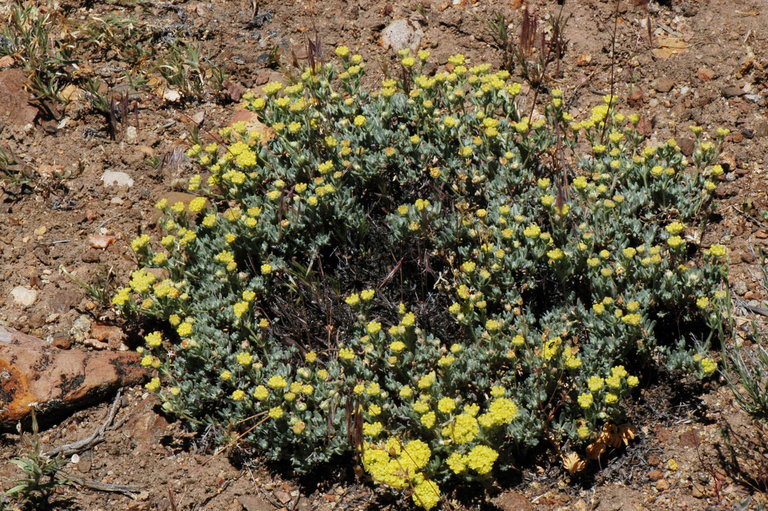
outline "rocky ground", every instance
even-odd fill
[[[501,67],[506,59],[488,25],[503,14],[515,39],[523,13],[520,0],[405,0],[229,1],[61,0],[48,4],[52,45],[71,46],[73,63],[64,68],[59,101],[30,94],[30,74],[21,54],[0,59],[0,324],[40,339],[36,342],[4,328],[0,333],[0,420],[11,429],[0,435],[0,487],[7,488],[20,473],[7,461],[30,448],[11,428],[31,400],[49,404],[41,437],[45,451],[87,437],[104,426],[97,443],[68,457],[72,483],[56,490],[53,509],[106,510],[148,510],[397,509],[401,507],[352,474],[341,473],[319,480],[300,480],[234,450],[219,451],[158,411],[156,400],[139,385],[128,350],[136,344],[135,332],[108,308],[108,295],[136,265],[128,243],[139,233],[157,234],[154,202],[181,190],[193,169],[183,153],[194,137],[204,139],[237,116],[240,94],[274,79],[287,79],[307,57],[307,40],[319,41],[326,50],[343,43],[365,55],[371,82],[379,81],[394,61],[392,46],[403,44],[429,49],[438,67],[454,52]],[[586,112],[613,89],[629,111],[640,113],[642,132],[655,141],[675,137],[685,153],[694,149],[689,124],[732,130],[721,161],[726,171],[719,189],[720,220],[701,236],[704,243],[717,239],[731,250],[731,283],[738,305],[761,306],[765,293],[760,254],[768,238],[767,141],[768,7],[762,0],[564,1],[566,52],[548,68],[546,82],[563,90],[573,112]],[[526,466],[491,500],[480,503],[458,494],[447,509],[754,509],[767,498],[749,484],[766,489],[765,460],[757,456],[765,433],[737,407],[729,390],[716,381],[703,387],[661,381],[638,397],[632,418],[641,433],[634,443],[573,479],[553,460],[541,459]],[[556,1],[529,1],[543,25],[562,8]],[[728,445],[733,445],[742,470],[764,477],[748,484],[734,468]],[[747,309],[737,308],[739,326],[759,318]],[[9,19],[13,2],[0,4],[0,21]],[[732,429],[731,444],[723,441],[722,428]],[[83,398],[100,403],[84,409]]]

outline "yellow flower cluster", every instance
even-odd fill
[[[410,486],[414,489],[412,498],[415,504],[427,510],[431,509],[439,503],[441,495],[438,485],[424,476],[421,470],[425,468],[431,457],[431,451],[428,445],[420,440],[411,440],[403,445],[398,437],[390,437],[384,442],[376,444],[364,443],[362,449],[362,462],[365,469],[377,483],[401,490]]]

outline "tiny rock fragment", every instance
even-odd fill
[[[684,155],[691,157],[695,148],[695,140],[691,137],[682,137],[678,140],[678,144],[680,148]]]
[[[14,65],[15,61],[13,57],[9,55],[7,55],[0,58],[0,69],[3,69],[11,67]]]
[[[291,495],[287,492],[282,490],[279,490],[274,493],[274,496],[283,504],[288,504],[292,499]]]
[[[654,56],[661,59],[667,59],[679,54],[688,48],[688,44],[683,40],[673,37],[664,37],[656,39],[658,47],[652,50]]]
[[[663,472],[660,470],[656,469],[651,471],[650,471],[648,475],[649,480],[654,482],[658,481],[663,478]]]
[[[242,97],[246,90],[243,86],[238,83],[228,81],[223,84],[231,101],[238,102]]]
[[[581,66],[582,67],[590,65],[592,61],[592,55],[587,53],[582,53],[576,58],[576,62],[577,66]]]
[[[138,137],[137,127],[133,126],[128,126],[125,131],[124,138],[125,141],[130,143],[135,141]]]
[[[119,349],[125,337],[123,330],[117,326],[94,323],[91,328],[90,336],[98,341],[107,342],[110,349]]]
[[[63,166],[59,165],[47,164],[41,164],[37,169],[37,173],[42,177],[49,178],[63,174],[64,170]]]
[[[244,511],[274,511],[276,508],[261,498],[253,495],[241,495],[237,499]]]
[[[148,157],[152,157],[155,153],[154,149],[148,146],[144,145],[138,145],[140,146],[136,146],[136,150],[137,150],[142,153]]]
[[[636,89],[629,95],[628,100],[628,104],[633,107],[637,107],[641,106],[644,100],[644,95],[642,91]]]
[[[668,77],[662,77],[657,79],[654,83],[654,89],[658,92],[662,93],[666,93],[670,91],[675,85],[673,80]]]
[[[530,500],[521,493],[511,490],[505,492],[493,499],[492,503],[497,507],[503,511],[533,511],[534,507]]]
[[[86,339],[91,327],[91,322],[87,315],[81,315],[74,321],[71,328],[69,333],[74,340],[78,342],[82,342]]]
[[[172,89],[167,89],[163,91],[163,97],[166,101],[174,103],[180,101],[181,95],[178,90]]]
[[[200,125],[204,122],[205,118],[205,111],[199,111],[191,116],[191,118],[195,123],[195,124],[199,126]]]
[[[715,78],[716,75],[714,71],[706,67],[702,67],[697,70],[696,74],[699,80],[706,82],[710,81]]]
[[[93,235],[88,237],[88,242],[91,247],[99,249],[104,249],[116,241],[116,237],[109,235]]]
[[[31,288],[26,287],[22,286],[17,286],[11,290],[11,295],[15,303],[24,307],[28,307],[32,305],[36,300],[38,295],[37,291]]]
[[[72,347],[72,343],[68,336],[59,334],[53,337],[52,345],[59,349],[66,350],[70,349]]]
[[[732,85],[730,86],[723,87],[721,91],[722,95],[726,98],[731,98],[741,96],[746,93],[741,88]]]
[[[78,87],[72,84],[65,86],[59,96],[66,102],[76,101],[80,99],[84,96],[84,91]]]
[[[109,348],[109,344],[92,338],[87,338],[81,343],[85,346],[91,347],[97,350],[105,350]]]

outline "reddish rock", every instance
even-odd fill
[[[726,86],[721,89],[722,95],[726,98],[732,98],[741,96],[745,94],[744,90],[742,88],[732,85],[730,86]]]
[[[712,80],[716,75],[714,71],[705,67],[703,67],[698,70],[696,74],[698,78],[702,81],[706,82]]]
[[[700,445],[701,441],[698,433],[696,429],[692,428],[680,434],[680,442],[682,446],[687,447],[696,448]]]
[[[110,348],[115,349],[119,348],[123,341],[125,336],[124,332],[119,327],[97,323],[94,323],[91,327],[91,337],[99,341],[106,342],[108,343]]]
[[[68,336],[59,334],[54,336],[52,342],[54,347],[64,350],[69,350],[72,346],[72,341]]]
[[[232,115],[230,123],[243,122],[245,123],[247,131],[259,133],[262,142],[266,142],[274,138],[275,134],[274,130],[260,121],[257,113],[238,107]]]
[[[693,138],[685,136],[687,137],[682,137],[678,139],[678,144],[680,148],[684,155],[691,157],[695,149],[696,142]]]
[[[651,481],[655,482],[661,480],[663,477],[663,472],[657,469],[656,469],[649,472],[648,477]]]
[[[272,511],[276,509],[275,507],[256,495],[244,495],[239,497],[238,496],[238,501],[242,507],[245,511]]]
[[[509,490],[503,493],[493,500],[493,504],[504,511],[529,511],[534,509],[533,505],[530,500],[521,493]]]
[[[672,90],[675,86],[675,82],[671,79],[667,77],[661,77],[654,81],[654,87],[656,91],[662,93],[666,93]]]
[[[76,350],[62,350],[39,339],[5,327],[0,327],[0,427],[9,427],[29,414],[30,403],[37,403],[41,413],[61,412],[91,403],[122,386],[138,384],[145,379],[146,374],[139,364],[139,355],[135,353],[91,352]]]
[[[640,90],[635,90],[628,96],[628,102],[630,106],[634,107],[638,107],[642,105],[644,101],[644,93]]]
[[[23,126],[33,122],[38,114],[38,110],[29,103],[30,96],[25,89],[27,78],[24,72],[20,69],[9,69],[0,72],[0,91],[4,91],[0,95],[0,117],[6,117],[9,124]]]
[[[130,433],[131,438],[136,444],[136,449],[140,451],[149,452],[156,448],[162,439],[170,434],[171,430],[170,424],[160,415],[153,410],[159,405],[159,401],[155,395],[148,395],[138,406],[136,411],[126,424],[126,428]]]

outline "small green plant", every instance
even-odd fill
[[[716,448],[720,463],[726,473],[740,484],[755,492],[768,493],[768,426],[764,419],[754,419],[749,427],[736,430],[727,420],[723,420],[720,427],[721,441]]]
[[[198,99],[209,93],[217,94],[223,90],[226,76],[223,70],[219,67],[214,65],[202,52],[198,46],[182,42],[178,42],[170,47],[166,56],[159,61],[157,68],[160,73],[166,80],[170,86],[176,87],[186,99]]]
[[[725,358],[726,363],[725,372],[728,383],[738,403],[749,415],[758,420],[768,421],[768,351],[759,334],[755,334],[756,341],[750,346],[728,347]]]
[[[731,345],[723,346],[724,354],[723,358],[725,362],[724,375],[736,400],[742,408],[746,412],[754,419],[768,423],[768,348],[765,344],[765,340],[757,325],[752,324],[752,343],[745,342],[740,345]],[[763,276],[763,286],[768,285],[768,263],[765,252],[760,252],[761,269]],[[757,308],[757,312],[767,313],[765,309]],[[735,339],[739,336],[731,335]]]
[[[131,17],[124,17],[115,13],[100,17],[93,16],[80,26],[75,36],[83,38],[85,44],[95,46],[102,54],[106,54],[107,50],[115,52],[116,58],[133,66],[139,66],[154,57],[155,53],[152,43],[152,35],[145,25]]]
[[[31,189],[32,180],[27,171],[12,151],[0,146],[0,187],[5,192],[11,195],[18,195],[25,189]]]
[[[105,309],[109,307],[111,303],[111,299],[116,287],[116,276],[112,269],[102,265],[100,265],[97,271],[89,281],[85,281],[64,270],[65,275],[85,291],[86,295],[95,300],[97,304]]]
[[[540,113],[521,113],[520,84],[486,64],[472,66],[462,54],[448,58],[453,71],[423,74],[430,52],[401,53],[402,76],[372,90],[362,86],[365,62],[339,46],[338,64],[313,61],[293,84],[265,84],[262,96],[244,95],[245,106],[258,114],[262,126],[240,123],[221,129],[215,141],[194,144],[187,152],[203,169],[188,185],[198,196],[189,203],[160,201],[164,234],[157,245],[145,234],[131,242],[141,266],[112,300],[127,316],[143,315],[167,328],[146,333],[142,364],[158,371],[146,388],[158,392],[166,410],[186,418],[194,428],[219,430],[221,443],[244,442],[303,473],[355,455],[374,482],[407,494],[422,509],[437,507],[445,491],[468,484],[490,487],[496,475],[516,467],[530,450],[543,445],[594,452],[632,437],[623,404],[648,375],[662,366],[704,379],[716,373],[717,363],[700,348],[705,339],[718,344],[727,307],[725,246],[701,247],[684,239],[689,226],[706,228],[721,167],[715,163],[726,129],[710,140],[694,125],[697,147],[690,162],[674,141],[648,145],[635,128],[640,116],[620,113],[611,95],[579,121],[565,110],[562,91],[554,89]],[[564,170],[549,165],[557,143],[568,147],[576,157]],[[573,452],[568,466],[584,463]]]
[[[50,498],[52,490],[66,482],[57,477],[61,468],[66,464],[66,460],[59,457],[49,458],[43,454],[36,415],[33,409],[32,416],[32,433],[28,450],[23,456],[9,461],[23,473],[23,477],[17,480],[11,488],[5,491],[4,495],[25,509],[36,510],[47,504]]]

